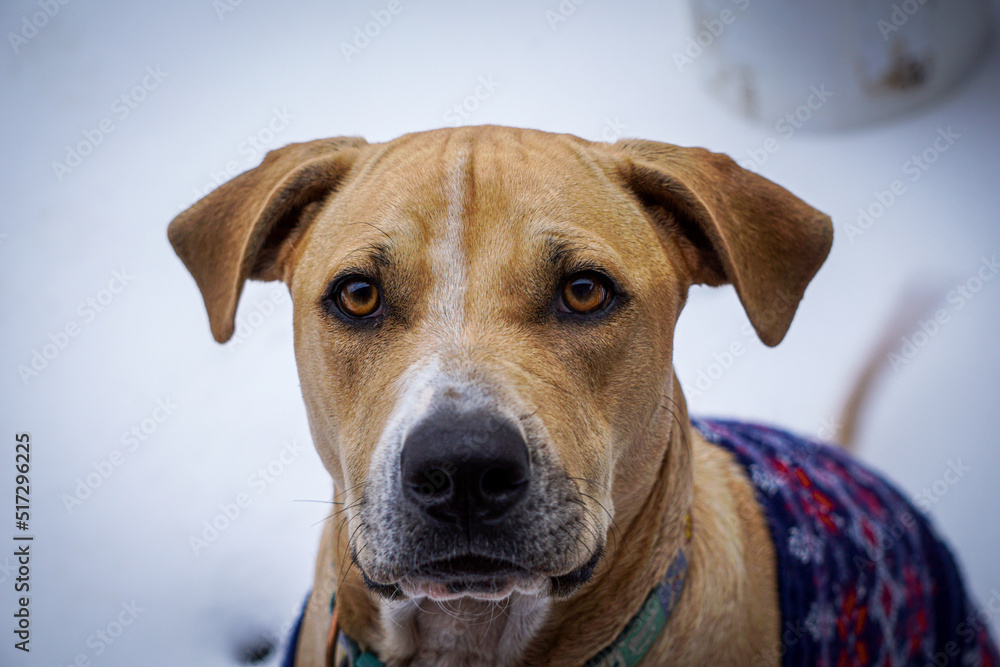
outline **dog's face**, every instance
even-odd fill
[[[564,589],[584,576],[601,549],[614,507],[612,488],[618,458],[644,447],[647,433],[662,433],[668,414],[671,330],[686,287],[656,232],[634,200],[574,143],[500,134],[474,142],[452,142],[442,133],[412,137],[387,147],[378,165],[340,191],[305,232],[292,283],[299,369],[316,442],[349,507],[345,521],[356,561],[372,583],[399,586],[405,594],[440,598],[468,594],[505,597],[514,587],[535,593]]]
[[[611,521],[633,513],[639,488],[658,474],[675,414],[671,365],[673,328],[690,284],[733,282],[764,342],[775,345],[785,333],[803,290],[830,248],[829,221],[786,192],[715,154],[648,142],[594,144],[571,137],[504,128],[468,128],[410,135],[381,146],[354,140],[329,140],[291,146],[269,155],[263,165],[215,191],[173,222],[170,238],[201,286],[217,339],[228,339],[241,284],[248,277],[286,280],[294,297],[296,357],[315,444],[335,483],[351,555],[370,587],[386,596],[501,599],[515,590],[541,596],[566,595],[588,579],[601,554]]]

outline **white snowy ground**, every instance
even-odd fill
[[[501,15],[467,4],[406,1],[379,36],[347,62],[339,45],[388,3],[238,3],[221,15],[211,0],[160,3],[71,2],[15,52],[7,38],[0,45],[2,77],[0,272],[2,279],[0,519],[0,665],[233,665],[260,634],[282,632],[308,587],[324,506],[332,491],[310,442],[293,360],[289,301],[281,284],[250,285],[239,309],[250,335],[221,348],[211,340],[199,293],[166,242],[165,225],[221,172],[255,166],[266,147],[346,133],[378,140],[449,124],[455,106],[488,80],[478,109],[462,122],[527,126],[597,138],[617,124],[627,135],[709,147],[743,159],[775,132],[730,116],[703,93],[692,70],[679,72],[669,55],[683,46],[689,23],[681,3],[589,1],[553,30],[545,16],[558,2],[507,2]],[[838,236],[829,260],[811,287],[786,341],[772,351],[741,331],[746,319],[731,289],[695,290],[676,336],[677,369],[688,386],[703,372],[718,376],[700,396],[688,396],[694,412],[760,419],[814,434],[830,419],[901,294],[914,281],[948,288],[971,279],[1000,249],[998,162],[1000,151],[1000,52],[996,51],[952,96],[901,119],[848,133],[796,133],[758,170],[833,216]],[[861,434],[860,456],[914,495],[927,488],[932,517],[959,554],[971,587],[981,601],[1000,601],[998,496],[1000,400],[1000,278],[966,299],[944,304],[950,320],[913,359],[881,382]],[[13,650],[13,437],[23,430],[32,437],[32,650],[29,656]],[[951,127],[961,137],[865,234],[848,243],[844,227],[901,173],[904,161],[930,147],[939,129]],[[197,554],[188,542],[242,493],[251,503]],[[40,11],[36,0],[6,0],[0,9],[2,34],[22,29],[22,18]],[[17,369],[68,328],[75,333],[36,376],[23,378]],[[100,127],[101,141],[74,167],[57,175],[51,165]],[[738,340],[747,350],[720,376],[713,359]],[[72,508],[64,503],[88,479],[98,487]]]

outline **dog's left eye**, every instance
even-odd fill
[[[336,303],[341,312],[349,317],[359,319],[377,316],[382,310],[381,298],[378,288],[370,282],[358,277],[343,281],[337,289],[336,298]]]
[[[593,271],[586,271],[570,276],[562,286],[559,301],[559,309],[565,312],[580,314],[592,314],[606,309],[610,304],[613,293],[610,281],[605,277]]]

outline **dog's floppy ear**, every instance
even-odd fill
[[[204,298],[213,335],[218,342],[225,342],[233,335],[236,307],[246,279],[274,280],[283,277],[283,251],[301,232],[300,222],[307,207],[324,199],[339,186],[354,163],[364,140],[357,138],[334,138],[294,144],[269,152],[259,166],[240,175],[220,186],[177,216],[169,225],[168,236],[174,249],[194,278]]]
[[[662,219],[684,236],[692,261],[688,262],[693,282],[715,285],[732,283],[759,338],[770,347],[778,344],[786,334],[804,290],[827,256],[832,243],[832,224],[828,217],[772,182],[740,167],[729,157],[698,148],[684,148],[652,141],[622,140],[611,146],[619,154],[618,169],[627,186],[654,217]]]

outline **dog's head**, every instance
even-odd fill
[[[369,586],[385,595],[498,599],[514,591],[563,596],[588,579],[601,554],[612,518],[635,509],[660,469],[675,415],[671,358],[674,326],[690,285],[732,283],[761,339],[770,346],[782,340],[805,288],[828,253],[833,233],[828,219],[783,189],[714,152],[630,139],[611,145],[529,130],[483,127],[425,132],[378,145],[346,137],[292,145],[269,153],[261,165],[218,188],[172,221],[169,238],[202,290],[214,336],[221,343],[231,336],[238,297],[246,279],[285,280],[293,297],[297,361],[314,441],[343,503],[349,550]]]

